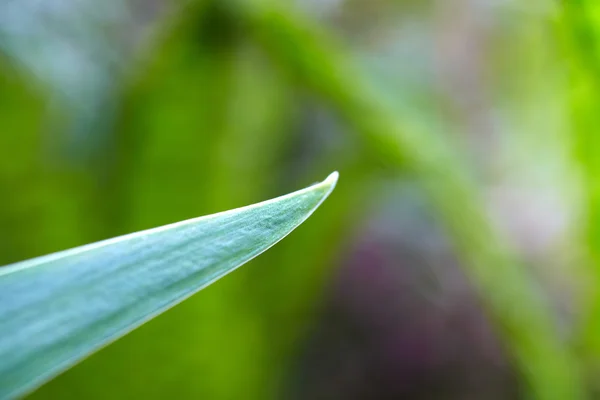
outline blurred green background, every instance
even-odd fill
[[[107,238],[264,200],[308,185],[339,169],[341,177],[335,193],[309,221],[266,254],[94,355],[33,393],[31,399],[203,398],[208,399],[449,399],[592,398],[597,395],[600,354],[600,7],[592,0],[307,0],[303,1],[247,0],[140,1],[136,0],[1,0],[0,13],[0,265]]]

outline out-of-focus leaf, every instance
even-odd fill
[[[572,398],[586,398],[578,364],[560,336],[556,334],[555,323],[545,304],[545,296],[507,244],[495,225],[490,222],[478,187],[471,173],[462,151],[444,136],[435,135],[419,122],[401,113],[374,89],[370,79],[355,63],[352,56],[332,37],[308,18],[288,7],[281,6],[276,2],[257,0],[233,0],[231,9],[247,20],[252,34],[270,53],[276,61],[314,91],[326,98],[364,140],[364,144],[391,163],[404,167],[416,174],[452,235],[453,243],[463,260],[467,273],[477,287],[484,303],[492,315],[516,361],[531,397],[541,399]]]
[[[48,91],[54,125],[60,125],[53,128],[63,134],[62,119],[67,118],[67,136],[71,157],[80,158],[106,146],[118,107],[120,88],[127,72],[137,56],[146,36],[160,18],[161,8],[148,6],[135,8],[129,0],[112,0],[100,3],[87,0],[0,1],[0,53],[8,58]]]
[[[572,130],[571,134],[574,139],[573,154],[576,164],[579,168],[583,185],[583,205],[580,228],[580,241],[583,245],[582,254],[585,254],[586,277],[589,282],[595,282],[585,292],[584,317],[579,340],[581,354],[593,376],[595,376],[600,364],[600,295],[596,287],[600,279],[600,204],[600,182],[598,178],[600,171],[600,137],[597,133],[600,128],[600,121],[598,110],[600,83],[600,25],[596,16],[600,15],[600,6],[597,2],[585,0],[583,1],[561,3],[561,9],[559,29],[559,38],[563,40],[563,48],[565,59],[569,61],[570,95],[568,99],[571,113]],[[593,390],[600,393],[600,388],[592,377]]]
[[[55,148],[56,142],[47,142],[45,137],[48,130],[45,104],[43,95],[29,84],[28,76],[0,61],[0,195],[3,199],[0,213],[0,265],[8,264],[130,232],[142,230],[142,228],[118,232],[107,232],[112,221],[104,212],[104,195],[92,176],[70,168],[59,158]],[[166,222],[187,219],[196,215],[209,214],[198,212],[185,218],[174,218]],[[157,223],[143,228],[164,224]]]
[[[288,234],[311,215],[331,192],[337,182],[337,173],[333,173],[323,182],[285,196],[246,207],[140,232],[18,263],[0,270],[0,398],[9,398],[27,392],[99,348],[218,279],[266,250]]]

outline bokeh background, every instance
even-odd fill
[[[342,174],[337,189],[312,218],[266,254],[92,356],[33,393],[31,399],[437,399],[593,398],[600,350],[599,250],[600,236],[600,7],[592,0],[280,0],[0,0],[0,265],[115,236],[253,203],[305,187],[337,169]]]

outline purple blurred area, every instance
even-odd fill
[[[385,196],[372,208],[365,221],[358,225],[341,261],[335,277],[326,290],[327,294],[318,319],[303,349],[290,389],[290,398],[306,399],[518,399],[518,382],[506,354],[470,285],[460,270],[456,260],[422,198],[412,190]]]

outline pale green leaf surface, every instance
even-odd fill
[[[333,190],[339,174],[333,173],[324,181],[299,191],[258,204],[131,234],[11,265],[0,269],[0,399],[11,398],[28,392],[96,350],[124,334],[230,272],[274,245],[309,217]]]

